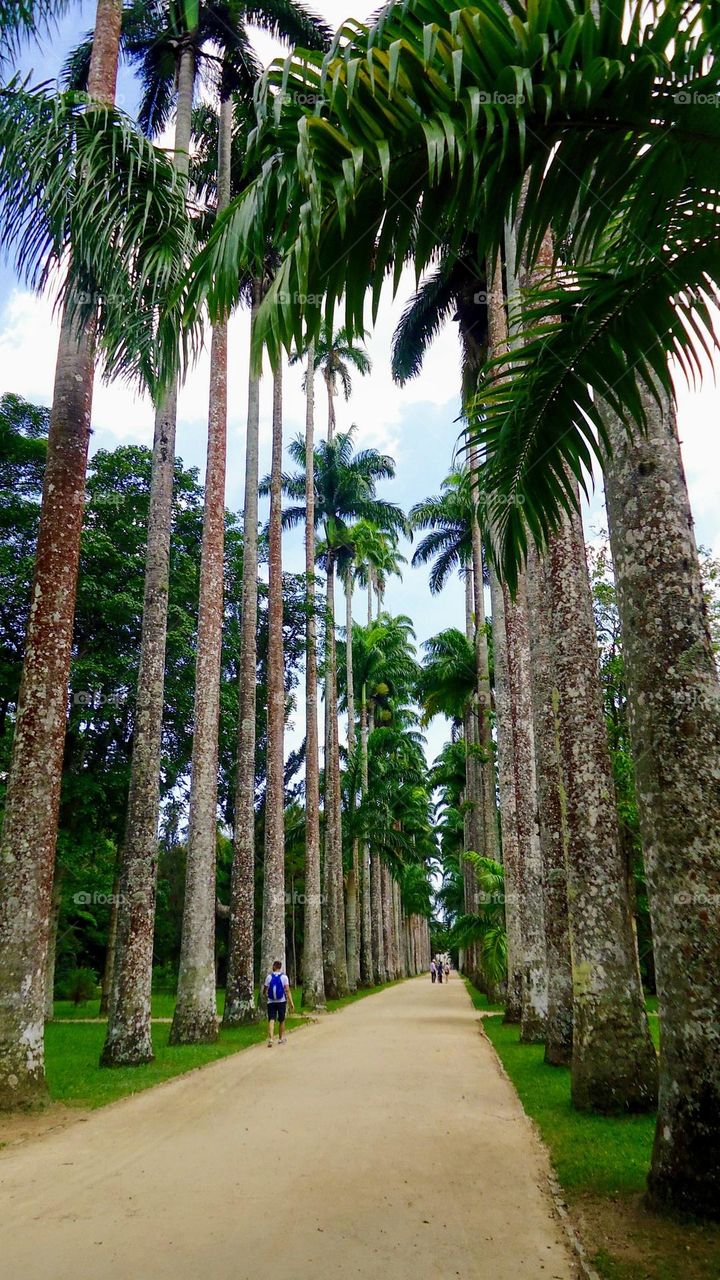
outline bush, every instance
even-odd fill
[[[175,994],[177,986],[177,973],[174,966],[170,962],[154,967],[152,977],[152,991],[158,993]]]
[[[56,998],[60,1000],[71,1000],[76,1006],[99,997],[100,991],[97,976],[94,970],[82,967],[68,970],[56,985]]]

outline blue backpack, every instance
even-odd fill
[[[268,1000],[271,1002],[280,1002],[286,1000],[286,995],[281,973],[273,973],[271,976],[268,991]]]

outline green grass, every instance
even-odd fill
[[[592,1265],[603,1280],[717,1280],[720,1275],[720,1229],[714,1225],[657,1217],[644,1207],[643,1197],[654,1137],[655,1115],[608,1117],[577,1112],[570,1105],[570,1070],[545,1065],[543,1045],[520,1045],[517,1025],[505,1025],[500,1017],[488,1017],[482,1024],[519,1096],[526,1113],[535,1121],[547,1148],[559,1182],[568,1202],[578,1213],[578,1229],[588,1249]],[[660,1038],[656,999],[650,998],[650,1027],[656,1046]],[[490,1007],[485,996],[465,982],[476,1009],[487,1011]]]
[[[262,1042],[267,1034],[265,1020],[249,1026],[221,1030],[217,1041],[212,1045],[172,1046],[168,1043],[170,1028],[165,1022],[153,1027],[154,1062],[143,1066],[123,1068],[100,1068],[99,1059],[105,1036],[105,1022],[91,1021],[99,1016],[98,1000],[77,1007],[70,1001],[55,1001],[55,1019],[72,1018],[73,1022],[51,1022],[46,1027],[46,1068],[48,1084],[53,1101],[90,1109],[100,1107],[127,1095],[144,1090],[171,1078]],[[152,1017],[172,1018],[176,997],[159,993],[152,996]],[[331,1012],[385,988],[376,987],[360,990],[344,998],[326,1002]],[[301,1017],[289,1017],[287,1025],[291,1031],[306,1024]],[[222,1012],[224,992],[218,993],[218,1013]],[[300,1007],[301,991],[295,990],[294,997],[296,1007]]]
[[[147,1065],[123,1068],[100,1068],[99,1059],[105,1036],[105,1023],[71,1024],[50,1023],[46,1029],[46,1073],[51,1096],[54,1101],[90,1109],[100,1107],[125,1096],[142,1091],[171,1078],[262,1042],[266,1035],[266,1023],[260,1022],[250,1026],[221,1030],[217,1041],[212,1045],[168,1046],[170,1026],[165,1024],[155,1027],[153,1033],[155,1060]],[[300,1019],[290,1018],[287,1023],[290,1031],[303,1023]]]
[[[590,1193],[600,1195],[627,1194],[643,1190],[651,1153],[655,1124],[655,1115],[608,1117],[577,1112],[570,1105],[570,1069],[549,1066],[544,1063],[544,1047],[540,1045],[523,1045],[519,1043],[517,1026],[504,1024],[500,1018],[487,1018],[483,1025],[519,1095],[525,1110],[537,1124],[548,1148],[561,1185],[568,1193]]]

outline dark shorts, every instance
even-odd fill
[[[281,1001],[268,1001],[268,1021],[276,1021],[281,1025],[285,1022],[286,1016],[287,1000]]]

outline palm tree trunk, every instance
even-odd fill
[[[372,906],[369,849],[367,842],[363,840],[361,852],[361,928],[360,973],[362,983],[366,986],[373,986]],[[361,750],[361,792],[363,800],[367,795],[368,789],[368,710],[366,700],[366,690],[363,686],[360,716]]]
[[[387,864],[383,864],[381,870],[382,921],[386,976],[387,980],[392,980],[394,976],[394,963],[392,929],[392,895],[390,871]]]
[[[283,617],[282,544],[282,370],[279,364],[274,376],[273,391],[273,416],[269,530],[268,665],[268,701],[267,720],[268,728],[263,911],[261,954],[261,973],[265,974],[271,971],[274,959],[285,959],[284,775],[284,730],[285,708]]]
[[[334,439],[336,420],[334,402],[335,398],[334,393],[335,388],[332,377],[326,369],[324,372],[324,378],[326,385],[328,408],[327,441],[330,442]]]
[[[251,369],[249,377],[244,501],[242,607],[237,764],[233,856],[229,920],[228,965],[223,1026],[231,1026],[253,1021],[258,1017],[254,993],[254,884],[255,862],[255,791],[258,570],[258,479],[260,378]],[[251,346],[255,319],[262,295],[262,283],[254,281],[251,323]]]
[[[545,566],[531,545],[528,551],[526,582],[528,591],[532,701],[535,739],[540,843],[543,871],[544,914],[548,973],[548,1012],[546,1022],[545,1061],[552,1065],[570,1065],[572,1057],[573,1031],[573,990],[568,913],[566,857],[567,851],[567,817],[560,748],[561,735],[557,699],[552,695],[556,685],[552,637],[544,604],[550,592]]]
[[[326,914],[327,924],[324,961],[326,994],[332,998],[348,995],[348,980],[345,935],[340,794],[338,718],[337,703],[337,656],[336,651],[334,593],[335,573],[333,556],[329,553],[327,572],[327,640],[325,712],[326,720],[325,801],[325,854]]]
[[[68,698],[68,688],[93,388],[93,327],[80,334],[64,314],[60,331],[32,594],[0,846],[0,1110],[43,1104],[47,1097],[44,1069],[44,1029],[46,961]],[[122,0],[98,0],[87,93],[99,102],[112,103],[115,97]]]
[[[170,1035],[170,1043],[208,1043],[217,1038],[215,982],[215,934],[218,744],[224,608],[224,546],[227,413],[227,322],[222,322],[213,327],[211,348],[207,454],[203,530],[200,573],[197,648],[195,718],[191,774],[190,811],[183,922],[177,998]],[[224,98],[220,104],[218,159],[218,215],[229,204],[232,131],[232,101]]]
[[[305,890],[303,968],[303,1004],[310,1009],[322,1009],[325,1005],[322,938],[319,797],[319,753],[317,707],[318,689],[315,596],[315,521],[314,442],[314,347],[310,346],[307,359],[305,452],[306,456],[305,489],[306,522],[305,527],[305,562],[307,602],[305,696],[306,714],[305,809]]]
[[[176,380],[156,410],[147,547],[142,632],[126,834],[122,855],[117,959],[111,996],[106,1040],[101,1055],[102,1066],[136,1065],[153,1059],[150,1013],[159,813],[159,791],[171,529],[177,408],[177,384]],[[184,47],[179,62],[174,162],[182,178],[188,173],[195,63],[193,49]]]
[[[552,613],[557,702],[561,732],[561,754],[567,806],[568,899],[574,996],[572,1095],[575,1107],[602,1112],[653,1109],[657,1095],[657,1059],[648,1028],[627,878],[619,836],[614,787],[602,698],[590,585],[580,516],[573,513],[553,537],[546,556]]]
[[[348,873],[346,888],[346,938],[349,990],[355,991],[360,980],[358,933],[358,924],[359,848],[357,838],[352,839],[352,864]],[[352,625],[352,595],[353,591],[352,572],[347,573],[344,584],[346,607],[346,671],[348,730],[347,738],[348,754],[352,758],[356,748],[354,683],[353,670]],[[354,796],[351,800],[354,809]]]
[[[479,770],[480,791],[479,795],[481,830],[483,839],[482,850],[485,856],[494,860],[498,860],[498,835],[494,751],[492,736],[492,703],[490,687],[488,642],[485,621],[483,556],[480,526],[476,517],[472,522],[472,574],[475,623],[474,636],[477,676],[477,693],[478,745],[482,753]],[[471,453],[471,471],[474,482],[473,489],[477,490],[478,462],[476,450]]]
[[[382,890],[381,885],[382,871],[379,855],[374,850],[371,855],[370,872],[371,913],[373,976],[375,985],[386,982],[386,963],[384,946],[382,904]],[[372,733],[374,716],[370,708],[368,729]]]
[[[483,852],[483,822],[482,799],[483,794],[482,765],[476,750],[476,732],[478,724],[474,697],[466,708],[464,719],[465,761],[464,823],[463,842],[464,853],[472,852],[476,854]],[[468,643],[473,644],[475,640],[473,567],[468,564],[465,569],[465,626]],[[467,915],[476,915],[478,906],[477,881],[474,867],[463,859],[464,910]],[[477,986],[481,986],[482,980],[478,970],[476,943],[470,943],[463,953],[463,970]]]
[[[521,995],[521,1042],[528,1043],[543,1041],[547,1011],[547,968],[545,946],[542,871],[536,809],[535,753],[530,684],[527,603],[525,584],[522,576],[515,600],[511,600],[508,590],[503,583],[503,598],[506,644],[510,721],[512,736],[512,765],[519,850],[518,869],[519,908],[522,950]]]
[[[720,861],[720,689],[712,651],[691,515],[674,414],[665,400],[643,394],[647,430],[629,439],[622,424],[608,412],[605,417],[613,452],[605,474],[610,536],[623,641],[640,824],[648,881],[661,1026],[661,1043],[658,1121],[649,1179],[650,1200],[655,1207],[718,1217],[720,1202],[720,1056],[717,1051],[720,1040]]]

